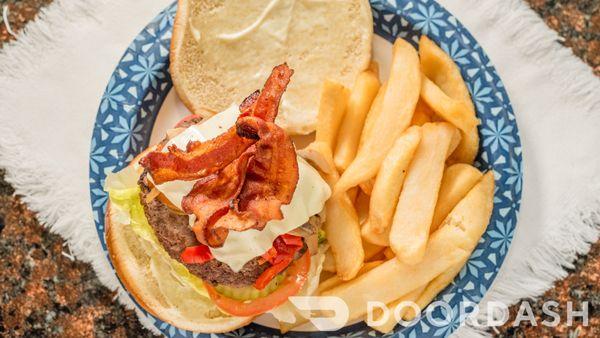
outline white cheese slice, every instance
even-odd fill
[[[316,170],[303,159],[298,156],[299,178],[298,183],[290,204],[282,206],[283,219],[269,222],[262,231],[252,229],[240,232],[232,231],[231,230],[222,248],[211,248],[211,252],[216,259],[227,264],[236,272],[240,270],[245,263],[267,251],[276,237],[282,234],[287,233],[307,222],[309,218],[322,210],[325,202],[330,196],[331,192],[329,187]],[[191,126],[168,142],[166,146],[175,145],[183,150],[190,141],[203,141],[211,139],[219,135],[234,125],[239,113],[237,106],[233,106],[198,125]],[[171,181],[155,186],[169,200],[175,205],[181,207],[181,201],[191,190],[196,181]]]
[[[216,137],[221,134],[234,125],[239,114],[239,110],[237,106],[232,106],[224,111],[213,116],[200,124],[190,126],[169,141],[163,148],[165,152],[169,146],[174,145],[181,149],[185,149],[187,145],[190,141],[205,141]],[[182,200],[192,189],[195,181],[168,181],[155,187],[174,205],[181,208]],[[151,179],[150,174],[148,177]]]

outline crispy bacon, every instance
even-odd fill
[[[175,146],[169,146],[168,152],[156,151],[151,152],[139,162],[139,163],[149,171],[154,182],[158,184],[174,180],[195,180],[216,173],[237,158],[256,141],[254,140],[245,138],[238,135],[234,127],[226,132],[207,142],[189,142],[185,150],[180,149]]]
[[[287,204],[291,201],[298,179],[298,166],[295,149],[289,137],[285,134],[284,130],[275,124],[266,122],[254,117],[249,117],[238,120],[238,130],[243,129],[247,131],[254,130],[259,139],[255,146],[256,150],[255,156],[250,163],[246,175],[247,177],[239,197],[239,210],[243,212],[248,211],[252,213],[257,220],[264,222],[273,219],[281,219],[280,204]]]
[[[171,146],[166,153],[159,150],[150,153],[140,161],[141,165],[149,171],[154,182],[158,184],[174,180],[195,180],[217,172],[241,155],[241,154],[256,141],[242,137],[232,128],[225,133],[211,140],[204,142],[190,142],[184,151]],[[274,68],[264,87],[262,92],[256,91],[244,100],[240,106],[241,116],[256,116],[270,122],[274,120],[278,112],[279,101],[284,93],[293,71],[285,63]]]
[[[288,65],[284,63],[275,67],[272,71],[257,99],[253,110],[247,114],[263,119],[264,121],[273,122],[278,113],[279,104],[282,96],[292,76],[294,71],[288,67]]]
[[[274,68],[261,92],[257,91],[248,96],[239,106],[241,114],[235,126],[214,139],[204,142],[189,142],[185,150],[172,146],[168,148],[168,152],[156,151],[150,153],[140,162],[150,173],[154,183],[159,184],[174,180],[197,180],[191,192],[182,200],[182,209],[189,214],[193,213],[197,218],[193,227],[196,236],[202,244],[217,247],[223,244],[230,230],[241,231],[252,228],[262,230],[268,221],[282,218],[281,206],[290,203],[298,181],[298,168],[295,150],[291,141],[282,129],[274,123],[278,110],[280,100],[294,72],[285,63]]]
[[[209,238],[214,238],[216,234],[208,236],[205,232],[209,227],[213,223],[228,212],[232,201],[237,198],[243,186],[249,161],[254,155],[254,151],[250,149],[217,173],[204,177],[194,184],[192,191],[182,200],[182,207],[184,212],[195,215],[196,219],[193,229],[199,242],[203,244],[209,244]]]
[[[282,219],[281,206],[290,203],[298,181],[298,166],[294,147],[290,139],[280,127],[273,123],[264,121],[255,117],[246,117],[238,120],[238,131],[243,130],[250,137],[256,136],[259,140],[255,145],[254,155],[249,164],[246,172],[245,181],[235,204],[232,204],[228,213],[221,217],[213,224],[209,225],[210,231],[217,231],[221,236],[224,231],[216,229],[226,229],[238,231],[242,231],[252,228],[262,230],[268,221]],[[217,240],[213,242],[223,244]]]
[[[254,108],[256,102],[260,94],[260,90],[257,90],[251,94],[243,100],[239,107],[240,112],[240,116],[247,116],[251,114]]]

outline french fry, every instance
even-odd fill
[[[314,164],[320,170],[326,174],[332,175],[334,167],[330,166],[328,162],[332,156],[332,150],[335,146],[339,128],[344,116],[349,94],[349,90],[340,84],[325,80],[323,85],[319,107],[317,129],[314,141],[305,148],[299,151],[300,155]]]
[[[478,152],[479,148],[479,136],[477,127],[465,132],[461,131],[462,138],[461,142],[455,151],[448,160],[448,164],[459,163],[464,163],[473,164],[475,158]]]
[[[445,93],[433,81],[426,77],[423,77],[421,85],[421,98],[435,113],[446,121],[450,122],[462,131],[468,131],[474,128],[478,125],[478,121],[474,115],[470,115],[468,104],[463,101],[451,98]]]
[[[333,276],[325,280],[321,281],[314,294],[315,295],[319,295],[324,292],[347,282],[341,279],[337,276]],[[282,330],[282,333],[285,333],[290,330],[303,324],[308,322],[308,319],[305,317],[301,317],[294,323],[284,323],[280,322],[280,326],[282,323],[286,331]],[[385,261],[381,260],[366,263],[362,266],[358,273],[358,277],[359,276],[371,270],[380,265]]]
[[[358,191],[354,202],[357,213],[359,220],[359,224],[362,224],[367,219],[369,214],[369,210],[370,196],[361,191]]]
[[[364,260],[364,251],[362,245],[362,240],[360,234],[360,226],[357,213],[348,192],[338,196],[332,196],[325,204],[325,212],[327,216],[323,226],[326,233],[329,234],[328,241],[331,247],[329,251],[332,252],[335,262],[335,271],[340,278],[347,280],[354,278],[362,265]],[[326,155],[321,154],[317,157],[324,159],[323,166],[334,172],[330,175],[324,174],[325,180],[332,187],[339,178],[331,157]]]
[[[446,157],[452,141],[453,136],[457,131],[455,127],[446,122],[425,124],[421,127],[422,133],[421,140],[409,166],[393,219],[389,238],[391,247],[399,260],[407,264],[418,264],[424,256],[430,228],[441,182]]]
[[[334,195],[339,195],[351,188],[375,176],[383,159],[397,138],[410,124],[419,95],[421,84],[421,74],[418,54],[412,45],[399,37],[394,44],[390,76],[387,82],[379,113],[367,115],[356,157],[344,172],[334,189]]]
[[[460,229],[453,227],[446,227],[435,232],[428,243],[426,252],[420,264],[416,265],[405,264],[396,259],[389,260],[352,280],[325,291],[320,295],[340,297],[349,308],[349,322],[367,315],[367,302],[372,301],[377,301],[388,304],[399,299],[413,290],[427,284],[431,280],[467,257],[469,253],[462,248],[465,244],[464,234]]]
[[[387,247],[383,252],[386,259],[391,259],[395,257],[395,255],[393,251],[392,251],[390,247]]]
[[[363,241],[363,247],[365,254],[364,258],[365,262],[367,262],[375,257],[385,249],[385,247],[372,244],[368,242]]]
[[[329,272],[335,273],[336,272],[335,259],[331,250],[327,250],[325,254],[325,258],[323,264],[323,270]]]
[[[364,251],[362,245],[362,240],[360,234],[360,226],[356,210],[349,195],[352,191],[348,191],[340,196],[332,196],[325,204],[325,212],[327,216],[323,226],[326,233],[329,234],[328,239],[335,262],[335,270],[338,276],[344,280],[348,280],[355,277],[363,263],[364,259]],[[320,153],[316,157],[323,159],[322,167],[332,172],[332,174],[324,174],[324,178],[329,185],[333,188],[339,177],[331,156]],[[325,147],[314,148],[316,153],[320,149],[329,149]],[[301,156],[304,154],[299,152]]]
[[[376,71],[370,70],[366,70],[358,75],[355,82],[348,100],[345,117],[339,130],[337,143],[334,154],[334,162],[338,170],[342,172],[345,170],[355,157],[365,120],[373,101],[377,94],[380,84]]]
[[[317,121],[317,130],[315,136],[315,142],[325,143],[330,149],[334,149],[339,129],[345,114],[347,104],[350,91],[342,85],[328,80],[325,80],[323,84]]]
[[[422,311],[447,285],[451,283],[454,278],[460,271],[464,265],[465,262],[463,261],[450,268],[430,282],[413,301]],[[405,321],[412,321],[418,314],[413,308],[409,308],[402,314],[401,318]]]
[[[469,164],[457,163],[446,168],[444,172],[435,209],[430,232],[435,231],[450,212],[456,205],[483,176],[481,172]]]
[[[420,98],[417,104],[415,110],[411,123],[411,125],[415,126],[421,126],[426,123],[433,122],[432,118],[435,114],[428,105]]]
[[[354,278],[363,264],[364,258],[364,253],[357,214],[353,204],[347,194],[343,194],[340,196],[332,197],[326,202],[325,207],[327,218],[324,225],[325,232],[329,234],[328,241],[331,246],[331,250],[335,259],[337,275],[344,280],[348,280]]]
[[[359,142],[359,149],[363,139],[363,135],[370,135],[373,131],[374,126],[375,122],[381,114],[382,112],[383,101],[387,90],[387,81],[381,85],[377,94],[370,108],[365,121]]]
[[[450,228],[461,229],[464,233],[467,240],[464,244],[463,248],[470,254],[475,248],[480,238],[486,230],[493,209],[494,179],[493,172],[489,171],[481,179],[453,209],[446,218],[438,231],[443,231],[446,227]],[[437,294],[450,284],[462,268],[468,259],[466,256],[463,260],[448,269],[429,283],[421,295],[417,299],[416,304],[422,309],[434,299]],[[404,320],[409,321],[415,318],[417,314],[411,309],[403,317]]]
[[[375,178],[372,178],[368,180],[359,184],[361,191],[370,196],[372,192],[375,181]]]
[[[389,241],[390,227],[386,228],[383,232],[379,233],[373,228],[369,220],[368,220],[362,224],[361,229],[361,235],[364,241],[370,243],[374,245],[385,247],[389,246]]]
[[[422,89],[421,96],[439,116],[452,123],[461,130],[462,138],[461,143],[449,160],[450,163],[472,163],[477,153],[479,144],[479,138],[476,126],[478,124],[473,103],[463,79],[457,66],[450,57],[432,41],[423,34],[419,44],[421,67],[425,77],[432,81],[422,81]]]
[[[357,213],[353,204],[355,193],[350,191],[328,199],[325,204],[326,219],[323,228],[328,235],[328,241],[335,263],[335,271],[341,279],[346,280],[354,278],[362,265],[364,260],[364,254]],[[322,172],[325,179],[332,189],[339,179],[339,175],[333,162],[332,152],[343,113],[341,106],[345,107],[348,93],[343,87],[326,81],[324,87],[318,114],[318,124],[314,141],[304,149],[297,151],[299,155],[310,161]],[[353,199],[349,198],[352,193]]]
[[[406,174],[407,170],[421,139],[421,131],[419,127],[414,126],[409,128],[400,135],[386,156],[377,175],[371,196],[369,212],[369,226],[363,226],[364,232],[372,230],[380,234],[390,228],[400,193]]]
[[[421,68],[426,77],[430,79],[436,84],[449,96],[455,99],[464,101],[472,103],[470,95],[458,67],[449,55],[445,52],[436,44],[425,35],[422,35],[419,42],[419,51]]]
[[[398,322],[393,314],[396,307],[400,305],[403,302],[416,302],[425,289],[425,285],[410,292],[399,299],[387,305],[388,309],[390,309],[391,313],[386,322],[382,324],[372,326],[372,328],[377,330],[382,333],[386,333],[391,332]],[[400,310],[398,314],[400,319],[404,317],[408,311],[413,311],[412,307],[406,306]],[[373,314],[374,321],[378,321],[383,314],[383,311],[377,309]]]
[[[343,284],[345,281],[341,279],[337,276],[333,276],[320,283],[315,293],[317,295],[336,286]],[[368,262],[363,265],[359,271],[358,276],[365,273],[382,264],[384,261],[380,260],[378,261]]]

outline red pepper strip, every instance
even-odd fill
[[[198,245],[196,246],[188,247],[181,253],[180,257],[183,262],[187,264],[202,264],[214,258],[213,257],[208,246],[204,245]]]
[[[284,234],[280,236],[285,244],[288,246],[298,247],[302,247],[303,246],[303,242],[302,237],[289,234]]]
[[[261,258],[271,263],[273,265],[266,269],[257,279],[254,284],[254,287],[261,290],[278,274],[287,268],[293,260],[296,253],[298,251],[302,248],[304,244],[302,238],[298,236],[287,234],[283,234],[276,238],[271,249],[268,250]]]
[[[259,290],[264,289],[275,276],[284,270],[289,266],[293,259],[293,255],[287,255],[281,259],[281,261],[273,265],[264,271],[257,279],[254,284],[254,287]]]
[[[273,264],[274,260],[278,253],[274,246],[270,248],[270,249],[261,256],[261,262],[259,263],[263,264],[264,262],[268,262],[272,264]]]

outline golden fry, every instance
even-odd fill
[[[323,264],[323,271],[325,271],[335,273],[336,271],[335,260],[331,251],[332,250],[327,250],[325,254],[325,258]]]
[[[421,67],[425,77],[432,81],[423,81],[423,86],[421,96],[439,116],[452,123],[461,130],[462,140],[458,147],[449,160],[450,163],[472,163],[478,151],[479,138],[476,126],[478,124],[473,103],[463,79],[457,66],[450,57],[432,41],[424,35],[420,39],[419,48]]]
[[[421,83],[421,74],[418,54],[412,45],[399,37],[394,44],[391,69],[381,106],[381,111],[377,114],[369,114],[366,120],[356,157],[345,171],[334,189],[334,195],[339,195],[351,188],[375,176],[381,163],[397,138],[410,124],[418,100]]]
[[[438,231],[443,231],[448,228],[458,229],[464,232],[465,241],[462,246],[469,254],[474,250],[480,238],[485,231],[489,222],[493,208],[494,180],[493,172],[489,171],[483,177],[467,194],[456,206],[446,218]],[[453,281],[455,277],[460,271],[468,259],[468,256],[461,261],[452,266],[429,283],[423,292],[416,301],[417,305],[422,309],[433,300],[437,294]],[[417,314],[410,310],[406,312],[402,319],[409,321],[415,318]]]
[[[342,172],[345,170],[355,157],[364,123],[367,115],[380,87],[378,76],[373,70],[367,70],[358,75],[348,101],[345,117],[339,130],[337,143],[334,154],[334,162],[338,170]]]
[[[363,247],[365,254],[365,262],[368,262],[374,258],[385,249],[385,247],[377,245],[364,241],[363,242]]]
[[[364,258],[364,253],[357,214],[351,201],[347,194],[341,194],[343,195],[330,198],[325,205],[325,210],[327,217],[323,228],[328,235],[328,241],[331,246],[331,250],[335,259],[337,275],[344,280],[348,280],[354,278],[363,264]]]
[[[425,289],[425,285],[416,289],[405,295],[399,299],[387,305],[387,306],[390,311],[390,315],[385,323],[378,325],[371,326],[375,329],[382,333],[386,333],[391,332],[398,322],[396,320],[394,314],[394,310],[403,302],[416,302]],[[413,307],[405,306],[398,312],[399,318],[403,318],[410,311],[414,312],[412,308]],[[373,313],[373,317],[374,321],[379,321],[382,315],[384,311],[378,310]]]
[[[447,123],[431,123],[420,127],[422,131],[421,140],[408,169],[405,181],[399,198],[390,232],[390,245],[399,260],[407,264],[418,264],[424,256],[434,211],[437,200],[446,158],[453,136],[457,132],[455,127]]]
[[[361,235],[364,241],[372,244],[385,247],[389,246],[389,241],[390,227],[386,228],[382,233],[378,232],[374,229],[369,220],[368,220],[362,224],[361,229]]]
[[[428,78],[424,77],[422,81],[421,94],[422,99],[436,114],[454,125],[462,131],[468,131],[476,127],[479,123],[474,114],[470,115],[468,105],[463,101],[451,98],[438,87],[433,81]]]
[[[357,212],[359,219],[359,224],[361,224],[366,221],[368,217],[369,211],[370,196],[366,194],[362,191],[358,191],[354,202]]]
[[[368,180],[359,184],[359,186],[362,192],[370,196],[372,192],[375,181],[375,178],[372,178]]]
[[[363,228],[364,230],[371,229],[377,233],[381,233],[390,228],[407,170],[421,139],[421,131],[419,127],[413,126],[408,129],[397,139],[385,158],[377,175],[371,196],[369,214],[369,227]]]
[[[385,259],[391,259],[395,257],[395,255],[391,249],[392,248],[387,247],[384,251],[384,253],[383,251],[385,257],[387,258]]]
[[[333,276],[320,283],[315,293],[317,295],[324,291],[328,290],[336,286],[343,284],[345,281],[341,279],[337,276]],[[377,261],[369,262],[364,264],[359,271],[358,276],[365,273],[380,265],[385,261]]]
[[[446,168],[444,172],[435,209],[430,232],[435,231],[450,212],[456,205],[482,177],[484,175],[478,170],[469,164],[458,163]]]
[[[442,228],[433,234],[427,246],[427,250],[420,265],[408,265],[401,262],[397,259],[391,259],[352,280],[325,291],[320,295],[340,297],[349,308],[349,321],[364,317],[367,312],[367,302],[372,301],[377,301],[388,304],[399,299],[408,293],[426,284],[445,271],[468,257],[468,252],[461,248],[465,241],[463,232],[453,227],[447,227],[446,230]]]
[[[326,80],[323,84],[319,108],[318,117],[317,129],[315,137],[315,141],[321,143],[325,143],[330,149],[334,149],[340,125],[344,117],[350,91],[342,85],[337,83]]]
[[[411,121],[411,125],[416,126],[421,126],[426,123],[433,122],[432,118],[435,114],[427,104],[421,99],[419,99],[418,103],[417,103],[413,117]]]

